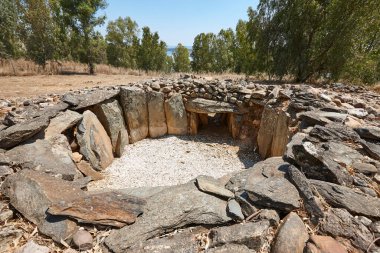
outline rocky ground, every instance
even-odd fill
[[[91,252],[207,252],[335,253],[378,253],[380,232],[380,96],[362,87],[350,86],[339,83],[317,87],[301,84],[274,85],[243,80],[215,80],[185,76],[181,78],[157,79],[139,82],[132,86],[119,86],[85,89],[58,96],[32,98],[18,104],[2,99],[3,123],[0,127],[0,175],[1,179],[0,220],[0,252],[9,252],[17,249],[19,253],[59,251],[72,252],[87,250]],[[193,167],[215,172],[177,183],[174,178],[165,178],[147,173],[156,167],[165,172],[165,161],[173,157],[174,169]],[[215,146],[210,147],[218,133],[214,128],[203,137],[202,128],[206,128],[211,124],[206,114],[222,113],[229,133],[237,142],[219,138]],[[140,177],[146,180],[142,187],[116,189],[100,188],[88,192],[89,184],[116,183],[122,182],[125,177]],[[227,157],[235,156],[225,168],[217,164],[207,165],[205,161],[217,162],[211,157],[223,154],[229,145]],[[127,158],[124,163],[132,172],[113,173],[112,167]],[[232,172],[222,177],[216,172],[220,167]],[[250,166],[256,152],[262,157],[260,161]],[[200,158],[191,155],[201,151],[209,155]],[[172,181],[164,186],[152,186],[164,181]],[[142,155],[147,166],[141,166]],[[182,168],[182,159],[189,155]],[[181,177],[192,175],[173,173]],[[159,139],[147,141],[148,136]]]

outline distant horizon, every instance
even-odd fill
[[[117,0],[107,0],[108,4],[107,8],[97,14],[107,16],[106,23],[102,26],[96,29],[105,35],[108,22],[116,19],[119,17],[130,17],[138,23],[140,29],[145,26],[150,27],[152,32],[158,32],[161,40],[165,41],[169,48],[175,47],[180,43],[188,47],[192,47],[195,36],[201,33],[217,33],[222,29],[226,29],[230,28],[234,29],[239,19],[247,20],[248,16],[247,11],[250,6],[256,9],[259,0],[240,0],[236,2],[228,0],[218,0],[218,2],[211,0],[129,0],[123,1]]]

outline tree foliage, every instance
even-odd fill
[[[174,71],[179,72],[190,72],[191,70],[191,66],[189,50],[184,46],[182,44],[178,44],[173,53],[173,65]]]
[[[0,3],[0,58],[15,58],[18,56],[18,52],[20,45],[17,32],[18,20],[18,12],[17,3],[13,0],[1,0]]]

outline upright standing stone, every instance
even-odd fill
[[[227,121],[229,130],[233,139],[237,139],[239,137],[241,128],[241,115],[236,114],[232,113],[228,113],[227,116]]]
[[[111,141],[104,128],[98,119],[95,114],[90,111],[85,111],[83,115],[83,119],[78,128],[77,137],[78,143],[80,147],[80,151],[96,170],[102,170],[108,167],[112,163],[113,159],[112,146]]]
[[[189,134],[194,135],[196,135],[198,133],[199,121],[199,117],[197,113],[189,112]]]
[[[92,110],[96,115],[103,126],[107,132],[111,139],[112,147],[115,154],[119,157],[121,156],[125,147],[129,142],[128,133],[125,124],[121,107],[116,99],[112,99],[104,102],[95,106]]]
[[[150,91],[147,96],[149,117],[149,135],[152,139],[153,138],[159,137],[164,135],[167,134],[167,128],[165,112],[164,105],[164,94],[160,92]]]
[[[168,128],[168,132],[169,134],[180,135],[186,135],[188,131],[187,120],[187,115],[184,104],[183,105],[182,95],[178,94],[176,94],[166,101],[165,102],[165,111],[167,122]]]
[[[128,127],[130,140],[131,143],[134,143],[143,139],[147,137],[149,128],[148,125],[148,109],[145,92],[143,90],[136,87],[129,87],[125,88],[121,88],[120,94],[122,107],[124,111],[124,116]]]

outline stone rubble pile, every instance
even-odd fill
[[[21,231],[6,225],[16,211],[38,227],[38,231],[58,242],[70,245],[78,250],[92,249],[94,241],[88,230],[94,226],[99,230],[112,230],[102,244],[103,252],[245,252],[300,253],[380,252],[380,244],[376,240],[380,234],[380,96],[363,88],[336,84],[319,87],[286,84],[282,85],[260,84],[245,80],[218,80],[185,76],[178,79],[156,79],[123,86],[87,89],[56,96],[25,100],[19,108],[17,101],[0,100],[0,112],[4,113],[3,123],[0,127],[0,175],[1,181],[0,218],[0,252],[9,252],[12,241],[20,237]],[[220,178],[200,176],[183,185],[93,192],[87,191],[86,186],[91,180],[101,180],[102,174],[116,157],[120,157],[126,145],[149,137],[154,138],[169,134],[176,135],[197,134],[199,127],[208,125],[208,114],[222,114],[233,138],[251,140],[262,159],[251,168]],[[31,241],[17,252],[49,251]]]

